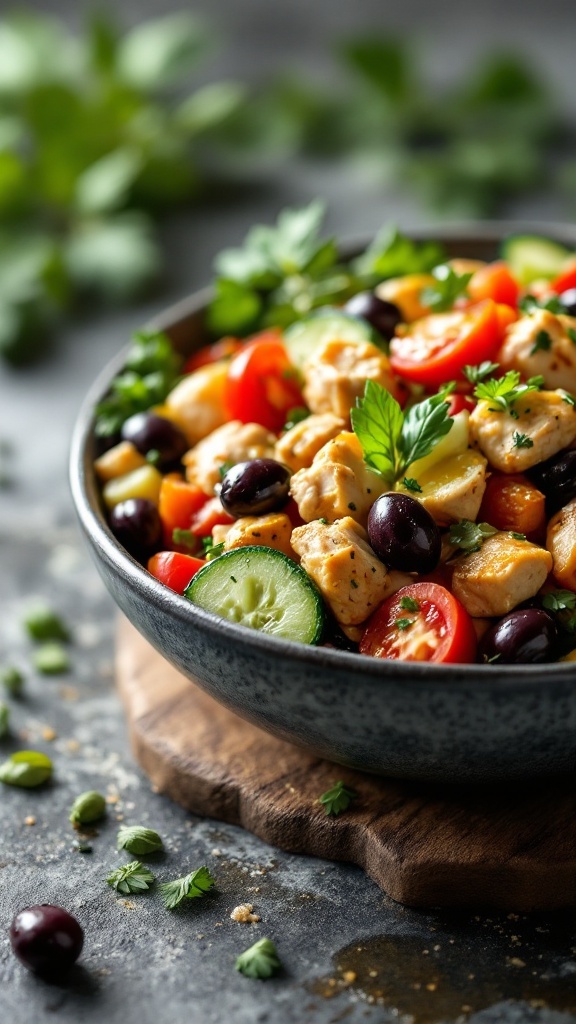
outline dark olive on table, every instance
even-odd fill
[[[402,493],[386,493],[377,498],[370,510],[368,518],[368,532],[370,543],[376,554],[387,567],[407,572],[427,573],[435,569],[440,559],[441,547],[441,537],[439,529],[429,512],[416,499]]]
[[[10,928],[10,940],[14,953],[26,968],[36,973],[53,975],[69,970],[81,954],[84,938],[84,933],[78,921],[67,910],[49,903],[25,908],[15,915]]]
[[[480,642],[479,651],[484,661],[497,664],[519,664],[542,663],[554,660],[557,655],[556,649],[558,636],[556,626],[551,616],[541,609],[533,608],[514,610],[506,615],[486,632]]]
[[[227,471],[223,479],[220,492],[220,500],[225,510],[235,518],[245,516],[266,514],[281,509],[289,499],[290,471],[286,466],[270,458],[261,458],[236,464]]]
[[[141,454],[155,453],[155,464],[161,469],[167,469],[177,464],[189,447],[186,437],[178,427],[168,419],[151,412],[141,412],[133,415],[126,420],[122,427],[122,439],[131,442]]]
[[[141,498],[131,498],[118,503],[111,511],[109,515],[109,524],[112,531],[120,543],[136,558],[143,559],[152,554],[158,549],[162,539],[162,525],[157,508],[151,501]]]
[[[549,516],[576,498],[576,450],[570,450],[556,454],[547,460],[536,465],[527,471],[528,477],[546,497],[546,511]]]
[[[576,317],[576,288],[571,288],[560,294],[559,299],[564,308],[563,312],[567,315]]]
[[[400,311],[396,305],[388,301],[381,299],[373,292],[361,292],[352,297],[344,306],[344,312],[365,319],[379,333],[388,341],[394,336],[396,328],[402,319]]]

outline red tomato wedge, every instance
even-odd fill
[[[393,338],[390,345],[391,362],[394,372],[413,382],[422,384],[431,389],[436,389],[446,382],[460,377],[465,365],[475,365],[494,356],[499,345],[501,334],[497,305],[489,299],[463,310],[432,314],[409,325],[405,336]]]
[[[186,554],[170,551],[163,551],[156,554],[149,559],[147,566],[149,573],[162,583],[177,593],[183,594],[194,575],[205,565],[207,561]]]
[[[498,304],[503,304],[515,308],[517,308],[520,291],[520,287],[505,262],[497,261],[480,268],[473,275],[467,287],[468,293],[473,301],[477,302],[487,299],[491,299]]]
[[[446,588],[434,582],[419,582],[403,588],[383,603],[371,617],[359,645],[360,653],[379,658],[408,661],[419,661],[443,663],[472,663],[475,659],[477,640],[472,620],[463,606]]]
[[[238,339],[231,337],[225,337],[209,345],[205,346],[200,349],[189,357],[185,363],[182,372],[185,374],[191,373],[203,366],[225,359],[229,359],[233,356],[243,347],[243,343]]]
[[[576,259],[569,261],[564,270],[549,285],[551,291],[557,294],[561,294],[566,291],[576,288]]]
[[[244,345],[242,350],[230,361],[225,393],[225,400],[231,417],[244,423],[257,422],[272,431],[279,432],[284,425],[289,409],[305,405],[297,377],[297,372],[291,363],[277,331],[264,332]]]
[[[232,524],[235,520],[224,509],[218,496],[208,500],[192,517],[189,528],[194,535],[200,537],[206,537],[211,536],[214,526]]]
[[[476,405],[475,400],[466,394],[458,393],[453,393],[449,395],[447,400],[449,416],[453,417],[457,415],[462,411],[472,412]]]

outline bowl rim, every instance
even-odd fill
[[[318,646],[307,645],[277,637],[226,620],[191,603],[159,582],[119,544],[109,528],[100,505],[90,450],[96,404],[108,390],[111,380],[123,367],[129,346],[129,341],[102,369],[83,398],[72,432],[69,462],[69,477],[74,508],[84,532],[108,563],[122,573],[127,585],[139,593],[148,603],[160,605],[184,626],[194,623],[210,635],[225,633],[236,645],[256,649],[271,657],[286,657],[296,664],[304,664],[311,668],[356,672],[361,671],[367,683],[381,687],[383,682],[396,682],[405,686],[413,684],[437,687],[438,683],[459,690],[480,683],[484,689],[506,685],[507,689],[530,690],[543,682],[548,688],[551,682],[576,684],[574,664],[555,662],[544,663],[494,666],[480,664],[409,662],[371,658],[358,653]],[[404,233],[415,240],[436,240],[447,243],[468,242],[500,243],[511,235],[538,235],[576,247],[576,226],[543,221],[485,221],[480,223],[467,222],[402,229]],[[144,330],[171,330],[179,321],[202,311],[212,294],[212,287],[204,287],[165,308],[145,323]],[[348,257],[367,243],[342,242],[341,252]]]

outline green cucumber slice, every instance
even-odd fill
[[[340,340],[355,343],[371,342],[380,348],[384,348],[384,341],[365,319],[346,313],[339,309],[330,307],[323,307],[314,313],[290,326],[284,335],[284,343],[293,364],[301,369],[304,364],[314,351],[327,341]]]
[[[322,598],[316,586],[300,566],[278,550],[263,546],[246,546],[229,551],[209,562],[193,578],[184,594],[194,604],[233,622],[286,639],[308,644],[318,644],[322,634],[325,614]]]
[[[560,244],[539,236],[518,235],[509,238],[502,244],[502,255],[508,264],[513,274],[521,284],[526,286],[539,279],[551,279],[560,273],[567,258],[572,255],[570,251]]]

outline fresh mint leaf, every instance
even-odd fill
[[[421,295],[422,302],[434,312],[442,312],[452,309],[457,299],[467,295],[467,286],[473,275],[471,271],[461,274],[456,273],[453,268],[445,264],[433,268],[432,273],[437,283],[422,290]]]
[[[397,39],[366,39],[351,40],[345,44],[342,51],[345,59],[350,66],[361,74],[365,80],[391,103],[395,104],[404,100],[411,96],[413,88],[413,65],[405,43]]]
[[[208,84],[198,89],[180,104],[175,112],[175,122],[185,133],[188,138],[195,138],[222,126],[238,111],[242,108],[248,97],[246,87],[240,83],[230,80]]]

